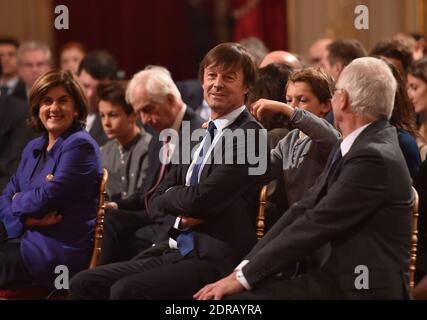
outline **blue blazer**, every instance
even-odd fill
[[[0,198],[0,218],[3,222],[7,231],[9,239],[16,238],[21,238],[21,254],[28,270],[37,282],[49,288],[54,288],[54,280],[59,275],[55,273],[55,266],[64,265],[68,267],[70,277],[88,266],[92,247],[92,240],[94,233],[95,218],[99,197],[99,185],[102,174],[101,158],[98,145],[88,133],[81,129],[70,129],[60,137],[50,151],[46,163],[38,173],[34,174],[40,154],[47,144],[47,134],[30,141],[25,148],[17,172],[13,175]],[[22,223],[24,218],[29,217],[40,218],[51,211],[58,211],[62,216],[62,220],[57,224],[45,227],[25,228]]]

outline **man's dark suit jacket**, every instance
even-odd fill
[[[163,144],[159,139],[158,135],[156,136],[154,131],[149,131],[154,135],[150,142],[148,154],[149,160],[149,164],[147,170],[147,177],[140,189],[131,196],[117,202],[119,209],[124,210],[142,211],[146,209],[145,206],[144,197],[147,191],[151,189],[155,184],[157,180],[161,166],[161,163],[159,159],[159,154]],[[201,128],[204,121],[191,109],[187,108],[182,121],[188,121],[190,125],[190,132]],[[170,170],[171,164],[168,164],[166,169]],[[180,131],[178,136],[182,137],[182,132]]]
[[[22,100],[26,103],[28,103],[29,96],[28,98],[27,95],[26,87],[23,81],[21,80],[19,80],[16,85],[11,94],[11,96],[18,98]]]
[[[21,158],[21,154],[25,146],[31,139],[35,137],[35,133],[27,126],[27,121],[29,114],[26,102],[11,96],[0,96],[0,194],[17,168]]]
[[[348,153],[339,161],[335,170],[328,175],[326,169],[301,201],[295,203],[257,244],[246,257],[249,262],[243,269],[243,273],[252,288],[262,287],[265,280],[274,281],[272,277],[288,267],[292,266],[299,261],[305,260],[306,270],[302,277],[306,280],[307,298],[369,299],[373,298],[392,299],[401,299],[407,297],[408,269],[411,232],[411,215],[412,197],[410,176],[397,139],[396,129],[385,120],[379,120],[369,125],[357,138]],[[355,290],[355,280],[358,275],[355,270],[358,265],[365,265],[369,271],[369,290]],[[326,167],[328,168],[339,142],[331,154]],[[284,292],[290,288],[282,288]]]
[[[177,87],[181,94],[183,100],[193,111],[197,111],[198,108],[202,105],[203,101],[203,89],[199,80],[197,79],[191,79],[189,80],[179,81],[176,83]]]
[[[193,227],[195,248],[200,259],[209,261],[214,264],[220,274],[224,275],[231,271],[256,242],[255,221],[257,212],[260,186],[265,183],[268,171],[261,175],[249,175],[248,170],[250,166],[246,158],[246,164],[223,164],[213,163],[204,165],[200,174],[199,184],[195,186],[186,186],[186,175],[189,168],[189,164],[174,166],[171,171],[158,188],[150,200],[149,207],[157,222],[167,231],[171,231],[177,216],[183,215],[204,220],[203,224]],[[245,109],[228,128],[233,131],[237,129],[242,129],[246,136],[244,143],[250,144],[247,134],[250,129],[255,130],[257,139],[260,134],[264,139],[259,143],[267,143],[266,133],[261,130],[262,126]],[[215,151],[223,154],[232,148],[235,156],[238,143],[235,140],[233,144],[216,148],[220,143],[216,144]],[[260,149],[258,145],[253,145],[257,153],[261,150],[266,154],[261,154],[268,167],[269,159],[269,148]]]
[[[422,276],[427,274],[427,160],[424,160],[414,180],[414,187],[416,188],[419,195],[419,207],[418,230],[417,260],[416,268],[417,272],[417,276]]]
[[[101,118],[99,114],[100,113],[96,113],[96,116],[92,126],[89,132],[92,137],[98,144],[100,146],[104,145],[108,140],[108,138],[105,133],[102,124]]]

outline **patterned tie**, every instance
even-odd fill
[[[190,186],[194,186],[198,184],[198,179],[201,166],[214,138],[214,135],[216,127],[213,121],[209,121],[208,130],[209,136],[206,136],[202,147],[196,160],[190,179]],[[194,235],[192,231],[188,230],[180,234],[177,239],[178,248],[182,256],[185,256],[191,252],[194,248]]]

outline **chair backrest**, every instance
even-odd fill
[[[265,213],[267,201],[268,192],[268,185],[264,185],[260,191],[259,204],[258,214],[256,224],[256,235],[258,240],[262,238],[264,236],[265,232]]]
[[[90,263],[89,268],[93,268],[97,266],[101,251],[104,224],[105,210],[105,206],[106,188],[108,180],[108,172],[106,168],[103,168],[103,174],[102,179],[100,184],[99,195],[99,201],[98,208],[96,216],[95,235],[94,242],[94,246]]]
[[[409,280],[409,284],[411,296],[415,286],[415,278],[416,264],[417,254],[418,232],[418,218],[419,214],[418,210],[419,204],[419,198],[417,190],[413,187],[412,187],[414,198],[413,196],[412,217],[412,229],[411,246],[410,253]]]

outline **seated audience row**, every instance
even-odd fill
[[[411,178],[419,185],[421,159],[415,138],[422,147],[424,135],[416,130],[414,113],[408,97],[416,105],[422,105],[423,70],[416,61],[408,69],[408,91],[402,72],[395,68],[387,46],[378,46],[377,54],[391,61],[389,65],[377,58],[357,58],[367,54],[360,43],[349,38],[329,42],[321,61],[329,76],[321,70],[304,68],[292,71],[280,64],[270,64],[259,70],[245,48],[235,43],[224,43],[212,49],[203,59],[200,69],[204,105],[209,107],[209,119],[206,123],[186,105],[168,70],[158,66],[150,66],[135,75],[129,83],[117,81],[118,67],[113,57],[104,51],[89,52],[80,63],[77,72],[81,86],[71,73],[53,70],[36,77],[30,98],[32,124],[43,133],[25,147],[18,171],[12,176],[0,198],[0,254],[5,258],[0,267],[0,288],[37,283],[52,289],[55,263],[71,266],[70,276],[87,267],[92,241],[102,162],[110,174],[107,210],[100,267],[80,273],[72,279],[71,297],[79,299],[98,298],[123,299],[211,299],[248,291],[232,298],[407,298],[404,278],[397,278],[391,269],[406,273],[410,239]],[[335,282],[345,274],[352,274],[358,258],[369,270],[371,279],[378,283],[386,279],[380,288],[373,287],[367,292],[357,292]],[[262,185],[269,182],[270,206],[267,210],[267,235],[255,246],[255,222],[258,194]],[[365,243],[370,256],[381,257],[381,266],[355,243]],[[266,125],[273,147],[271,151],[262,127],[255,119]],[[13,100],[0,93],[0,103],[10,106]],[[70,205],[64,190],[80,197]],[[377,228],[387,222],[396,235]],[[379,242],[385,241],[395,254],[382,250]],[[30,53],[46,53],[41,47],[30,47]],[[340,269],[333,268],[336,258],[343,262]],[[397,217],[394,221],[384,222],[389,213]],[[10,128],[4,138],[18,133]],[[356,254],[351,258],[344,255],[349,249]],[[31,253],[34,246],[44,255]],[[229,135],[242,135],[227,142]],[[424,296],[421,285],[416,297]],[[324,120],[325,115],[339,130]],[[75,191],[80,183],[87,187]],[[54,258],[45,261],[45,253]],[[392,188],[399,179],[399,189]],[[337,92],[332,77],[337,80]]]

